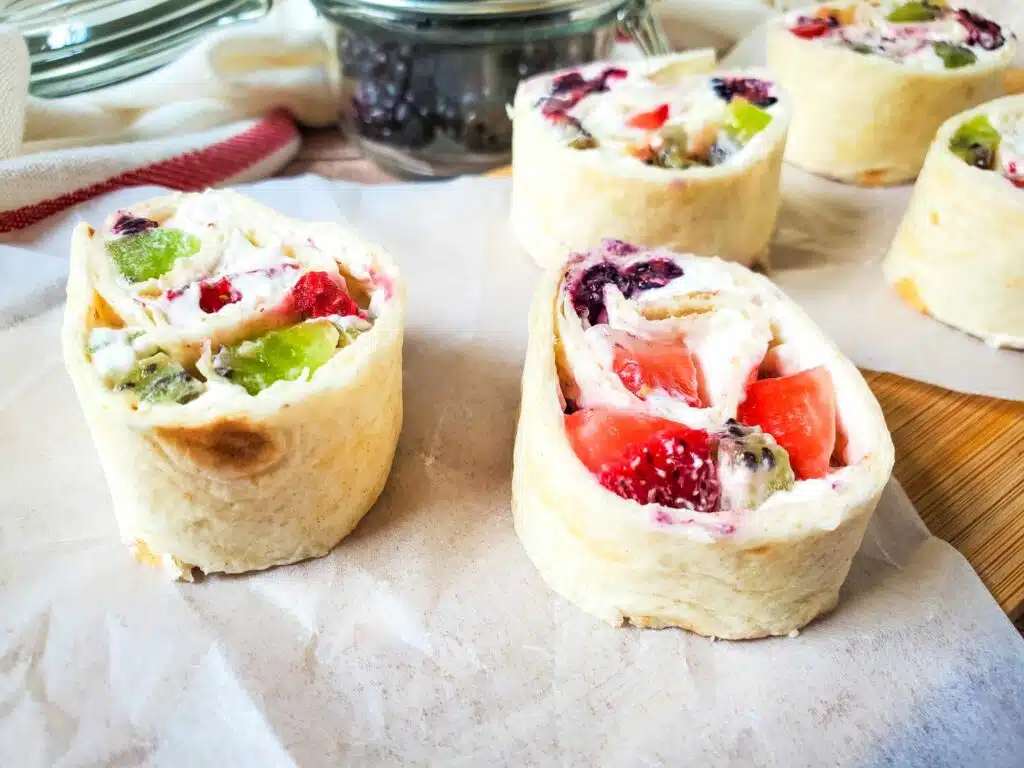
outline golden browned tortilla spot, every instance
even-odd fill
[[[886,184],[886,171],[879,169],[859,172],[857,175],[857,183],[862,186],[880,186]]]
[[[243,420],[217,422],[197,427],[164,428],[156,430],[158,437],[185,455],[195,465],[214,472],[235,475],[246,475],[266,470],[281,458],[281,448],[268,434]]]

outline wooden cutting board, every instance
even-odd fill
[[[1014,619],[1024,617],[1024,404],[955,393],[897,376],[866,371],[865,376],[882,405],[896,448],[895,474],[933,534],[953,544],[968,560],[1004,610]],[[326,177],[370,183],[393,182],[397,180],[371,165],[333,129],[309,133],[298,156],[282,175],[312,172]],[[506,175],[506,169],[492,175]]]

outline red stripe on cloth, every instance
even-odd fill
[[[31,205],[0,213],[0,233],[22,229],[81,202],[120,188],[151,185],[162,186],[181,191],[200,191],[237,174],[281,149],[299,136],[298,129],[286,112],[278,111],[269,115],[241,133],[200,150],[193,151],[122,173],[97,183]]]

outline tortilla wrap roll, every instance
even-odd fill
[[[844,182],[867,186],[900,184],[916,178],[938,127],[951,116],[1002,94],[1003,75],[1014,59],[1017,41],[1009,30],[978,14],[938,3],[884,2],[828,3],[824,6],[808,6],[783,15],[769,24],[767,31],[767,65],[792,99],[793,113],[785,156],[787,162],[804,170]]]
[[[939,130],[884,264],[886,279],[911,306],[996,346],[1024,349],[1024,260],[1020,251],[1024,236],[1024,95],[998,99],[950,119]]]
[[[893,466],[893,445],[879,405],[858,371],[793,302],[768,280],[733,262],[635,247],[610,239],[599,249],[581,254],[545,275],[533,301],[515,453],[512,503],[516,530],[525,550],[551,589],[608,624],[656,628],[681,627],[707,636],[742,639],[791,633],[832,608]]]
[[[74,232],[62,341],[65,361],[101,459],[122,538],[138,560],[165,567],[174,577],[191,580],[193,571],[239,573],[324,555],[349,533],[375,502],[388,477],[402,420],[401,368],[405,302],[400,273],[386,254],[338,224],[297,222],[229,190],[159,197],[114,213],[100,230],[81,223]]]
[[[628,64],[600,63],[524,81],[519,87],[514,101],[511,224],[522,245],[539,265],[547,267],[561,263],[569,252],[598,246],[604,237],[725,257],[748,265],[765,257],[780,205],[779,181],[788,120],[787,100],[763,70],[739,70],[708,74],[714,63],[713,53],[698,52],[660,57]]]

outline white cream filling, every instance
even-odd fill
[[[1024,179],[1024,116],[1018,114],[1004,113],[990,113],[988,117],[992,125],[1000,134],[1000,142],[996,157],[996,169],[1005,176],[1011,179]]]
[[[87,344],[92,364],[100,378],[107,382],[120,378],[128,372],[138,357],[130,336],[130,332],[126,329],[94,328],[90,333]]]
[[[887,16],[905,2],[888,0],[883,2],[857,3],[855,22],[838,27],[813,40],[839,47],[869,46],[873,51],[860,55],[876,55],[901,64],[925,70],[946,70],[945,62],[935,51],[934,43],[943,42],[968,48],[978,60],[971,67],[1004,58],[1007,43],[993,51],[968,43],[969,31],[952,14],[958,9],[950,7],[945,17],[930,21],[896,23],[888,21]],[[791,28],[807,15],[805,10],[792,12],[786,16],[786,25]],[[1008,41],[1012,31],[1000,24]]]
[[[561,289],[556,323],[564,361],[578,390],[567,394],[576,398],[578,407],[615,407],[661,416],[693,428],[715,431],[723,429],[726,420],[734,417],[744,396],[748,374],[763,361],[777,375],[789,375],[821,365],[825,360],[819,340],[792,338],[768,350],[778,324],[785,339],[785,322],[779,319],[780,298],[737,286],[731,274],[716,261],[683,256],[673,256],[685,273],[665,286],[626,299],[613,284],[605,288],[608,323],[583,329],[583,320],[577,315],[567,290]],[[613,351],[608,340],[608,328],[643,336],[681,337],[697,359],[711,407],[695,408],[663,391],[650,394],[643,401],[625,388],[612,368]],[[757,510],[769,510],[789,504],[820,501],[833,496],[839,488],[859,482],[867,469],[856,463],[867,451],[850,435],[847,454],[854,464],[830,471],[826,477],[797,481],[792,490],[774,493]],[[652,525],[695,525],[710,537],[731,534],[754,511],[740,510],[704,513],[646,505]],[[717,292],[712,296],[694,299],[694,307],[705,301],[712,311],[651,321],[641,315],[641,308],[676,304],[693,292]],[[838,381],[833,373],[839,415],[848,399],[845,382]],[[666,256],[653,250],[634,257],[636,262]],[[595,259],[579,268],[580,272],[601,259]],[[620,267],[631,262],[615,260]]]
[[[690,78],[675,84],[661,85],[649,80],[640,68],[629,71],[627,78],[612,78],[608,80],[609,90],[588,94],[567,112],[578,121],[584,130],[598,140],[597,151],[609,156],[635,161],[629,151],[631,147],[650,145],[657,149],[663,135],[671,134],[673,128],[681,128],[690,140],[725,123],[729,104],[713,91],[710,77]],[[629,125],[630,120],[640,114],[655,110],[663,105],[668,105],[668,116],[663,126],[654,131]],[[600,63],[577,70],[588,80],[598,77],[608,66]],[[762,137],[759,133],[744,147],[737,147],[725,162],[735,162],[745,148],[757,143]],[[569,139],[572,130],[553,122],[550,128],[562,138]],[[554,78],[550,78],[537,88],[536,97],[543,97],[549,93]],[[761,108],[774,117],[779,112],[777,103]]]
[[[333,276],[339,275],[338,262],[329,254],[317,248],[308,238],[300,240],[290,231],[252,221],[233,204],[233,198],[212,192],[180,195],[170,216],[161,222],[161,228],[176,229],[200,239],[201,247],[197,254],[177,260],[169,272],[159,278],[132,286],[139,299],[156,318],[176,327],[192,326],[214,316],[219,324],[243,320],[280,304],[304,271],[324,271]],[[212,283],[226,277],[240,296],[239,300],[223,307],[217,313],[206,313],[199,307],[199,282]],[[301,250],[303,258],[300,263],[295,253]]]

